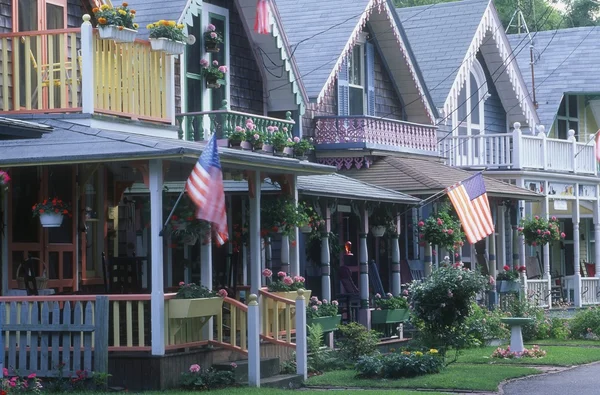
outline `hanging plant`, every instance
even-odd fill
[[[54,198],[52,199],[46,199],[32,206],[33,217],[39,217],[43,227],[60,227],[65,215],[72,217],[70,204],[64,202],[58,198]]]
[[[262,229],[261,234],[263,237],[271,233],[280,233],[293,239],[295,235],[295,227],[299,226],[304,219],[304,217],[296,206],[294,198],[279,196],[271,199],[265,199],[261,209]]]
[[[1,196],[4,192],[8,191],[8,185],[11,179],[7,172],[0,170],[0,194]]]
[[[223,36],[220,32],[216,31],[216,26],[212,24],[209,24],[204,34],[205,50],[208,52],[219,52],[220,50],[219,45],[223,43]]]
[[[209,234],[210,229],[210,225],[208,222],[197,219],[195,214],[196,212],[196,207],[190,200],[186,194],[179,203],[169,221],[168,226],[174,240],[186,244],[194,244],[198,240],[202,240],[202,238]],[[168,211],[172,210],[171,206]]]
[[[464,235],[462,231],[460,222],[451,210],[450,206],[445,205],[436,213],[432,213],[425,221],[421,220],[418,224],[419,232],[420,245],[424,246],[426,242],[446,249],[452,251],[464,245]]]
[[[527,244],[534,247],[539,246],[543,246],[554,241],[558,241],[565,238],[565,233],[560,231],[557,218],[553,216],[549,221],[536,215],[533,219],[526,219],[521,222],[521,227],[518,228],[519,234],[523,235]]]
[[[211,64],[207,59],[201,59],[200,64],[202,68],[201,70],[201,74],[205,79],[207,84],[207,88],[213,88],[217,89],[226,83],[225,76],[228,71],[228,67],[225,65],[219,65],[219,62],[217,60],[213,60]]]

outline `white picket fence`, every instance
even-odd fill
[[[565,277],[565,282],[567,297],[567,303],[573,303],[575,307],[581,307],[585,305],[596,305],[600,304],[600,278],[596,277],[583,277],[579,274],[568,276]]]
[[[536,306],[546,308],[550,308],[552,300],[551,291],[551,279],[535,279],[531,280],[527,279],[525,281],[525,290],[527,298],[530,302]]]

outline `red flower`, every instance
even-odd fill
[[[39,212],[39,213],[43,213],[46,211],[44,209],[40,209]]]
[[[61,211],[57,208],[53,211],[55,211],[55,213],[59,213]]]
[[[68,214],[68,210],[64,209],[66,210],[63,210],[63,214]]]
[[[171,219],[174,221],[177,221],[179,219],[177,215],[172,215]]]
[[[507,265],[504,265],[503,269],[506,271],[509,271],[510,269],[511,268]]]
[[[277,226],[273,226],[272,229],[272,230],[274,233],[278,233],[279,229]]]

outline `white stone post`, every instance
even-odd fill
[[[369,290],[368,263],[367,234],[368,230],[368,213],[364,204],[361,211],[361,221],[362,229],[360,229],[359,240],[360,243],[359,248],[359,253],[360,295],[360,300],[359,321],[370,330]]]
[[[289,236],[286,235],[282,235],[281,238],[281,270],[289,274],[290,272],[289,258],[290,256],[289,249],[290,245]]]
[[[400,261],[400,252],[398,236],[394,235],[391,240],[391,247],[392,249],[391,254],[392,290],[392,294],[395,296],[399,296],[401,293],[401,284]]]
[[[207,235],[203,235],[203,240],[201,240],[201,285],[211,290],[213,289],[212,246],[211,230],[207,230]],[[202,340],[213,340],[213,318],[211,317],[208,322],[202,328]]]
[[[299,242],[298,244],[299,236],[299,231],[298,227],[294,227],[294,235],[293,239],[296,241],[290,246],[288,246],[290,253],[290,271],[293,276],[300,275],[300,259]],[[298,194],[297,183],[297,177],[295,174],[293,177],[293,185],[294,201],[297,208],[299,198]]]
[[[151,224],[150,228],[151,234],[151,304],[151,337],[152,347],[151,351],[152,355],[165,355],[165,307],[163,277],[163,239],[160,235],[163,224],[163,206],[162,202],[163,184],[163,169],[162,160],[158,159],[149,160],[149,186],[151,211]]]
[[[307,336],[306,313],[306,302],[303,289],[297,291],[298,295],[295,302],[296,313],[295,317],[296,333],[296,354],[297,374],[302,375],[304,380],[307,380],[307,363],[308,365],[307,356]]]
[[[249,297],[248,310],[248,385],[251,387],[260,387],[260,310],[256,294],[252,293]]]
[[[325,200],[322,205],[321,210],[322,211],[325,223],[325,229],[321,234],[321,276],[322,298],[326,299],[330,302],[332,297],[331,292],[330,254],[329,237],[329,232],[331,228],[330,209],[329,209],[327,200]]]
[[[84,14],[81,29],[81,75],[83,83],[81,92],[82,108],[82,113],[89,114],[93,114],[94,110],[94,68],[93,31],[93,27],[90,21],[91,18],[89,14]],[[75,59],[72,60],[74,63]]]
[[[522,151],[521,147],[522,143],[522,136],[521,125],[519,122],[515,122],[513,126],[514,126],[513,135],[513,148],[512,152],[513,154],[513,169],[520,169],[522,161]]]
[[[250,242],[250,292],[258,296],[262,278],[261,269],[262,262],[261,255],[260,223],[261,181],[260,172],[255,172],[249,176],[252,178],[254,196],[250,197],[250,222],[249,226]]]
[[[575,291],[574,299],[575,307],[582,307],[581,282],[580,253],[580,212],[578,184],[576,182],[575,187],[576,200],[572,202],[573,206],[572,218],[573,224],[573,245],[574,253],[573,251],[574,263],[573,261],[575,280]]]

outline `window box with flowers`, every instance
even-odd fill
[[[204,34],[204,43],[206,52],[216,53],[220,51],[219,45],[223,43],[223,35],[219,32],[216,31],[215,25],[209,24]]]
[[[462,231],[460,222],[452,212],[449,206],[445,205],[436,213],[431,214],[431,216],[424,221],[418,222],[420,245],[424,246],[427,243],[433,246],[438,246],[447,250],[452,251],[464,245],[464,235]]]
[[[305,278],[301,276],[291,276],[282,271],[278,272],[276,279],[273,279],[273,274],[270,269],[266,269],[261,273],[267,280],[267,288],[268,292],[280,297],[294,301],[297,299],[297,290],[301,289],[305,290],[304,297],[310,299],[311,291],[306,289],[305,288]],[[280,306],[280,308],[285,308],[285,306]]]
[[[519,233],[524,236],[525,242],[527,244],[534,247],[543,246],[554,241],[558,241],[565,238],[565,233],[560,231],[558,221],[554,216],[547,220],[536,215],[533,219],[523,220],[520,227],[518,229]]]
[[[34,217],[39,216],[42,227],[61,227],[65,215],[71,216],[70,208],[70,204],[64,202],[58,198],[54,198],[52,199],[46,199],[40,203],[35,204],[32,208],[33,215]]]
[[[185,24],[178,24],[174,21],[159,20],[146,26],[149,31],[149,39],[153,51],[162,51],[169,55],[178,55],[184,53],[186,37],[183,31]]]
[[[169,300],[168,305],[168,315],[170,319],[181,319],[203,317],[211,317],[215,315],[222,315],[223,298],[227,297],[227,292],[223,289],[217,292],[210,290],[203,286],[192,283],[188,284],[181,282],[179,284],[180,288],[177,293],[174,299]]]
[[[520,286],[519,279],[520,273],[526,272],[526,266],[521,266],[512,270],[507,264],[503,268],[504,271],[499,273],[496,278],[496,283],[497,291],[501,293],[520,293]]]
[[[320,325],[324,333],[335,331],[341,322],[341,315],[338,314],[338,302],[334,300],[330,302],[325,299],[319,302],[318,297],[314,296],[309,299],[309,303],[306,308],[307,326],[316,325]]]
[[[212,63],[205,59],[201,59],[200,64],[202,68],[201,71],[201,75],[205,78],[208,89],[218,89],[227,82],[225,80],[225,75],[228,71],[228,67],[224,65],[219,65],[217,60],[212,61]]]
[[[404,322],[408,320],[409,316],[409,308],[407,299],[407,295],[397,296],[393,296],[390,292],[383,297],[379,294],[376,294],[374,298],[375,309],[371,311],[371,322],[374,324],[387,324]]]
[[[99,34],[101,39],[111,39],[117,42],[128,43],[134,42],[137,34],[138,25],[134,21],[136,11],[129,8],[127,3],[123,2],[120,6],[114,7],[104,4],[98,8],[94,8],[93,11],[98,22]]]

